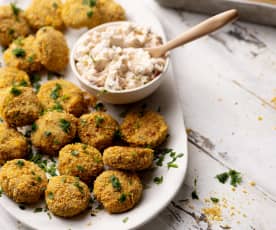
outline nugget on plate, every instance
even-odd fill
[[[101,24],[103,23],[115,21],[119,21],[126,20],[126,16],[125,11],[121,5],[117,3],[113,0],[98,0],[98,6],[100,10],[101,14],[102,21]]]
[[[59,150],[64,146],[72,142],[76,135],[77,131],[77,118],[70,114],[61,112],[48,112],[42,116],[33,124],[33,128],[32,132],[31,137],[32,144],[40,150],[45,153],[53,156],[57,155]]]
[[[64,22],[68,27],[77,28],[86,27],[91,28],[96,26],[102,23],[101,18],[101,13],[98,8],[97,5],[98,5],[98,1],[88,0],[66,0],[62,8],[62,17]]]
[[[18,8],[15,4],[12,3],[9,5],[0,6],[0,44],[3,46],[7,46],[15,39],[22,36],[23,37],[27,36],[27,35],[31,32],[28,24],[26,19],[25,18],[22,10]]]
[[[114,137],[115,132],[118,130],[119,126],[116,120],[113,119],[109,114],[102,112],[93,112],[93,113],[82,115],[79,120],[78,127],[78,135],[82,142],[86,144],[88,144],[100,150],[111,145]]]
[[[161,144],[165,139],[167,135],[168,131],[168,127],[163,117],[159,114],[157,112],[140,110],[136,110],[128,113],[124,119],[121,125],[121,130],[122,138],[132,146],[136,146],[147,147],[153,148]]]
[[[31,72],[38,71],[40,70],[42,66],[39,59],[38,58],[38,47],[35,41],[35,37],[31,35],[26,38],[19,38],[13,41],[13,42],[5,52],[4,51],[3,57],[4,61],[7,66],[14,67],[27,72]]]
[[[39,116],[42,109],[41,105],[36,95],[30,87],[19,87],[14,86],[2,89],[1,97],[0,109],[0,113],[2,117],[9,125],[13,127],[29,125],[33,123]]]
[[[134,171],[139,170],[143,170],[149,168],[152,164],[153,159],[154,155],[154,151],[153,150],[148,148],[132,147],[117,146],[113,146],[104,150],[103,157],[104,164],[113,168],[117,169],[128,170],[132,170]]]
[[[76,177],[71,176],[67,176],[57,176],[50,179],[45,192],[45,197],[47,206],[51,212],[55,215],[63,217],[71,217],[76,215],[84,211],[88,206],[90,198],[90,192],[88,186]]]
[[[32,162],[21,159],[16,159],[9,161],[1,168],[0,175],[0,184],[3,191],[6,195],[16,202],[19,203],[33,204],[39,201],[45,190],[47,185],[47,178],[45,172],[38,166]]]
[[[5,124],[4,123],[0,123],[0,164],[4,164],[6,161],[14,159],[23,158],[27,155],[28,151],[28,144],[26,138],[19,132],[15,129],[9,127]]]
[[[36,35],[36,45],[38,49],[38,57],[40,61],[44,66],[47,69],[51,71],[56,72],[61,71],[65,69],[68,63],[69,59],[69,48],[68,48],[66,40],[63,34],[59,31],[51,27],[44,27],[39,30],[38,31]]]
[[[3,88],[11,86],[31,86],[31,83],[28,74],[25,72],[13,67],[4,67],[0,68],[0,88]]]
[[[26,10],[26,17],[28,21],[32,28],[37,29],[38,29],[45,26],[51,26],[57,29],[62,29],[64,28],[64,24],[61,15],[62,4],[61,0],[32,0],[31,4],[29,6]]]
[[[70,82],[62,79],[52,80],[47,82],[41,86],[38,93],[38,97],[43,106],[44,109],[49,110],[55,110],[53,109],[63,110],[74,115],[78,117],[87,110],[83,92],[77,86]]]
[[[95,148],[91,146],[84,144],[78,143],[73,144],[69,144],[62,148],[59,152],[59,158],[58,169],[61,175],[69,175],[78,177],[81,180],[87,183],[89,183],[93,177],[96,177],[103,169],[103,165],[102,156],[100,152]]]
[[[99,175],[96,179],[94,183],[94,187],[93,192],[96,199],[101,202],[106,210],[111,213],[119,213],[124,212],[134,207],[139,201],[141,197],[143,188],[141,182],[139,178],[136,174],[132,173],[125,172],[113,170],[108,170]]]

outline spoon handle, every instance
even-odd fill
[[[216,30],[222,27],[228,23],[238,18],[238,12],[235,8],[230,10],[226,11],[216,15],[210,18],[191,28],[180,35],[174,39],[161,46],[162,52],[164,54],[168,51],[177,47],[185,44],[191,41],[195,40]]]

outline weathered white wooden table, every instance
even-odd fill
[[[214,34],[177,50],[172,53],[175,76],[189,138],[189,167],[187,177],[179,193],[168,207],[142,229],[158,230],[173,229],[213,229],[272,230],[276,229],[276,184],[275,180],[276,164],[276,98],[276,77],[276,29],[241,22],[237,22]],[[152,0],[145,0],[145,2],[159,18],[167,33],[168,38],[172,38],[184,30],[205,18],[204,16],[162,8]],[[242,173],[243,183],[235,189],[227,183],[222,185],[214,177],[218,174],[229,170],[231,168]],[[0,230],[27,229],[16,221],[0,208]],[[191,193],[194,189],[194,182],[197,178],[197,192],[200,200],[192,200]],[[210,197],[215,197],[220,199],[218,205],[210,201]]]

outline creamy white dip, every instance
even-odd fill
[[[118,91],[128,89],[133,89],[141,86],[153,80],[163,71],[166,60],[165,58],[152,58],[149,53],[142,48],[155,47],[162,44],[162,39],[148,28],[137,25],[133,23],[121,23],[123,24],[109,26],[100,31],[92,31],[88,33],[81,43],[79,43],[75,50],[74,57],[77,69],[80,75],[87,80],[93,85],[106,90],[114,90]]]

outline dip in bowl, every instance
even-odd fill
[[[91,93],[96,95],[102,100],[108,103],[117,104],[126,104],[138,101],[148,96],[156,90],[161,83],[168,65],[168,57],[154,58],[143,48],[155,47],[161,45],[164,39],[152,32],[149,28],[138,25],[133,22],[117,22],[107,23],[94,28],[82,35],[76,43],[72,51],[70,61],[73,71],[84,88]]]

